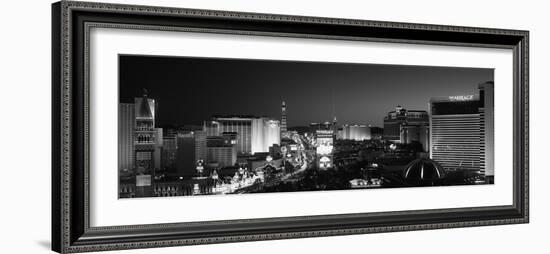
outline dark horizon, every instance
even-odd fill
[[[384,116],[398,105],[411,110],[427,110],[430,97],[477,94],[477,84],[494,80],[494,69],[370,64],[267,60],[156,56],[128,55],[119,55],[119,102],[133,102],[133,97],[142,97],[144,88],[148,90],[148,96],[157,101],[157,126],[176,125],[201,125],[204,120],[210,119],[212,115],[256,115],[280,119],[281,111],[281,102],[285,100],[287,107],[287,119],[289,127],[310,125],[308,123],[331,121],[335,115],[339,124],[368,124],[381,127]]]

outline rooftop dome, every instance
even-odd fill
[[[420,158],[411,162],[404,168],[403,173],[403,177],[407,183],[416,186],[425,186],[440,185],[441,181],[445,176],[445,171],[441,165],[434,161],[430,159],[424,158]]]

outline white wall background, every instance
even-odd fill
[[[444,253],[511,252],[544,253],[547,248],[547,228],[550,224],[550,202],[547,197],[550,187],[546,182],[550,177],[544,158],[548,142],[546,131],[549,122],[544,114],[546,98],[550,93],[550,78],[545,74],[550,65],[550,32],[545,24],[549,22],[548,9],[544,1],[476,1],[472,0],[450,1],[423,0],[381,1],[350,0],[328,1],[303,0],[229,1],[219,0],[167,1],[138,0],[130,1],[119,0],[114,2],[162,5],[225,10],[349,18],[501,28],[524,29],[531,31],[531,106],[531,224],[362,235],[240,243],[125,251],[120,253],[293,253],[299,251],[322,253],[355,252],[396,253],[406,251],[413,253]],[[0,59],[1,68],[0,131],[3,135],[0,144],[0,165],[1,175],[0,194],[2,207],[0,214],[0,253],[48,253],[50,243],[50,73],[50,1],[5,1],[2,6],[1,22]]]

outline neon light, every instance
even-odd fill
[[[456,96],[449,96],[449,100],[454,101],[467,101],[472,100],[474,99],[474,95],[460,95]]]

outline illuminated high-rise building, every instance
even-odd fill
[[[161,128],[155,128],[155,137],[154,148],[155,148],[153,156],[154,156],[154,168],[157,169],[161,169],[162,167],[162,160],[163,138],[163,129]]]
[[[205,121],[203,125],[203,131],[205,131],[207,136],[217,136],[221,135],[222,131],[221,130],[220,123],[217,121],[214,120],[210,121]]]
[[[324,169],[328,168],[333,167],[333,150],[334,134],[332,129],[327,130],[318,130],[315,132],[316,140],[316,147],[317,161],[319,168]]]
[[[332,123],[328,121],[320,123],[315,122],[309,124],[309,132],[315,134],[317,130],[332,130],[334,134],[334,126],[336,123],[334,122]]]
[[[397,143],[401,143],[401,127],[404,125],[408,125],[427,126],[429,123],[429,119],[428,112],[420,110],[408,110],[398,105],[395,110],[388,113],[384,119],[383,138],[386,140],[392,141]]]
[[[286,102],[284,101],[282,101],[281,110],[281,124],[280,129],[281,133],[286,133],[287,131],[287,123],[286,106]]]
[[[135,150],[134,157],[135,158],[134,162],[136,178],[136,196],[148,196],[152,195],[152,188],[155,171],[155,150],[159,148],[156,143],[158,131],[155,128],[155,100],[147,98],[147,93],[145,90],[143,97],[135,98],[134,103],[135,119],[134,146]]]
[[[342,140],[344,136],[344,132],[343,127],[339,127],[341,128],[337,128],[336,136],[336,140]]]
[[[235,145],[236,147],[238,137],[238,133],[234,132],[223,132],[221,136],[223,140],[224,144],[229,145]]]
[[[432,159],[440,164],[447,170],[460,170],[478,173],[485,176],[487,181],[491,181],[494,174],[494,156],[493,152],[494,146],[494,105],[493,82],[487,82],[479,86],[480,93],[476,95],[465,95],[431,98],[430,103],[431,112],[430,121],[430,154]]]
[[[119,103],[118,120],[118,167],[119,171],[123,172],[132,171],[134,168],[134,139],[135,117],[135,108],[133,103]]]
[[[215,165],[220,168],[225,167],[233,166],[237,161],[237,157],[236,140],[237,134],[233,132],[226,132],[219,136],[211,136],[207,137],[207,154],[206,161],[208,165]]]
[[[155,120],[154,116],[155,110],[154,100],[147,98],[146,92],[142,98],[135,98],[134,109],[135,107],[135,133],[134,137],[135,151],[135,164],[137,173],[153,173],[154,169],[153,155],[155,148],[155,144],[157,131],[155,129]]]
[[[338,131],[337,119],[335,115],[332,122],[332,127],[331,125],[333,132],[334,138],[336,138]]]
[[[193,134],[195,142],[195,160],[197,161],[201,160],[205,160],[207,156],[206,145],[207,147],[207,135],[205,131],[193,131]]]
[[[232,116],[216,116],[210,121],[206,122],[203,129],[207,132],[207,136],[220,136],[224,132],[232,132],[237,133],[237,153],[243,153],[250,154],[252,151],[252,118],[248,117]]]
[[[493,182],[495,173],[494,170],[494,101],[494,82],[486,82],[479,85],[480,95],[480,99],[483,103],[483,107],[480,108],[480,117],[482,121],[482,152],[484,156],[482,160],[481,170],[485,172],[486,182]]]
[[[217,116],[212,119],[212,121],[205,122],[203,129],[205,130],[208,136],[219,136],[226,132],[232,132],[237,134],[236,144],[237,152],[241,154],[251,154],[261,152],[269,152],[269,147],[275,144],[280,144],[280,134],[281,134],[279,121],[263,117],[245,116]]]
[[[263,122],[264,128],[263,139],[263,143],[261,147],[261,152],[269,152],[269,147],[271,147],[274,145],[280,145],[281,135],[281,128],[280,124],[278,120],[268,119],[264,118]]]
[[[342,126],[342,130],[341,139],[346,140],[353,140],[357,141],[370,140],[371,136],[370,127],[366,125],[359,125],[355,124],[351,125],[346,124]]]

